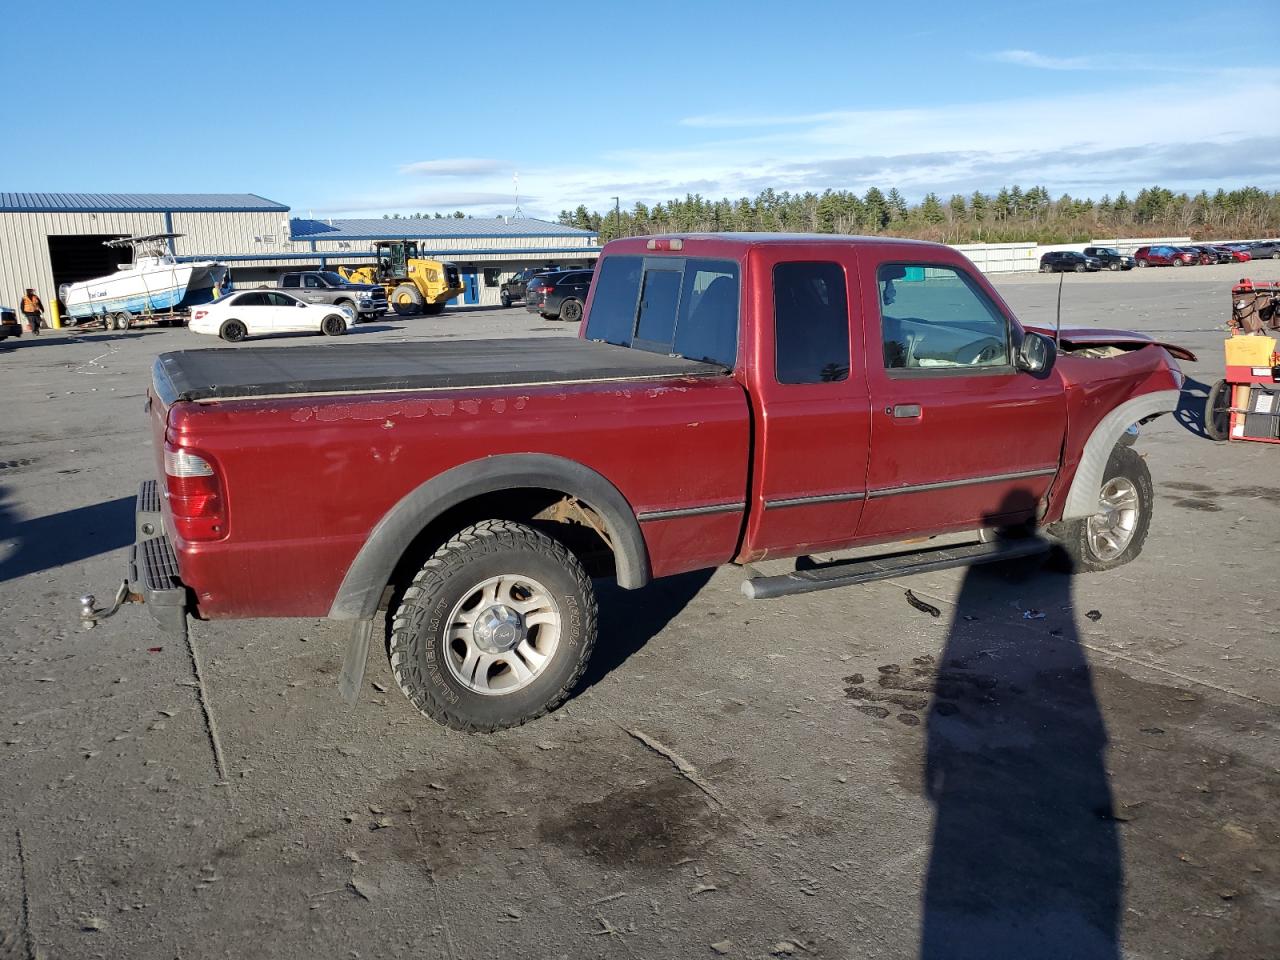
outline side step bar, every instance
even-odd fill
[[[767,599],[865,583],[914,574],[1002,561],[1031,556],[1047,552],[1053,544],[1039,536],[1015,540],[1001,540],[932,548],[890,555],[838,562],[780,575],[756,577],[744,581],[741,588],[744,595],[753,599]]]

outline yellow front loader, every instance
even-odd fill
[[[338,267],[338,273],[351,282],[380,284],[385,288],[389,305],[399,315],[425,314],[432,315],[441,313],[448,301],[462,294],[463,288],[458,268],[452,263],[418,257],[418,242],[410,240],[376,241],[377,263],[354,268]]]

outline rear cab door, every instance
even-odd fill
[[[1061,378],[1051,371],[1046,377],[1016,370],[1013,360],[1024,333],[998,294],[965,258],[939,248],[915,248],[910,244],[884,244],[867,248],[862,306],[867,320],[867,366],[871,400],[871,441],[865,506],[858,529],[859,542],[884,542],[909,536],[1015,523],[1036,516],[1058,471],[1066,423],[1065,391]]]
[[[802,243],[758,243],[749,248],[748,304],[751,400],[755,422],[754,458],[748,523],[739,559],[746,562],[844,547],[854,540],[865,493],[871,410],[866,376],[857,246],[848,243],[817,241]]]

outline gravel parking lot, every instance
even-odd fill
[[[0,883],[0,958],[639,957],[1280,957],[1280,739],[1280,630],[1276,554],[1280,514],[1276,447],[1204,440],[1199,405],[1220,372],[1231,281],[1280,273],[1268,263],[1065,276],[1063,325],[1133,328],[1192,347],[1184,409],[1144,428],[1139,444],[1155,479],[1158,508],[1143,556],[1118,572],[1070,578],[1048,572],[956,571],[772,601],[745,600],[735,568],[673,578],[638,594],[605,589],[598,655],[580,692],[552,717],[493,737],[456,734],[420,718],[396,690],[384,658],[373,657],[362,701],[348,709],[335,693],[346,631],[323,620],[194,624],[189,648],[161,634],[144,610],[128,610],[91,633],[78,630],[76,596],[112,592],[132,536],[133,491],[154,470],[142,403],[151,361],[161,351],[219,343],[178,329],[114,334],[57,331],[0,344],[6,409],[0,423]],[[515,308],[381,321],[353,330],[352,341],[573,334],[573,330]],[[1032,274],[996,280],[1013,309],[1028,323],[1051,325],[1059,277]],[[936,619],[906,603],[905,587],[942,610]],[[980,906],[991,921],[980,930],[966,919]]]

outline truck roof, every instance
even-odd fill
[[[166,406],[176,400],[203,401],[286,396],[307,396],[637,380],[724,375],[723,367],[605,343],[558,337],[396,344],[343,344],[339,350],[328,344],[278,348],[209,348],[163,353],[156,359],[153,374],[157,395]]]
[[[676,240],[720,250],[766,246],[826,245],[849,246],[892,245],[913,248],[935,249],[944,246],[933,242],[891,237],[809,233],[719,232],[715,233],[676,233],[622,238],[610,242],[606,247],[613,252],[651,251],[650,242],[654,242],[658,253],[670,251],[662,242]]]

